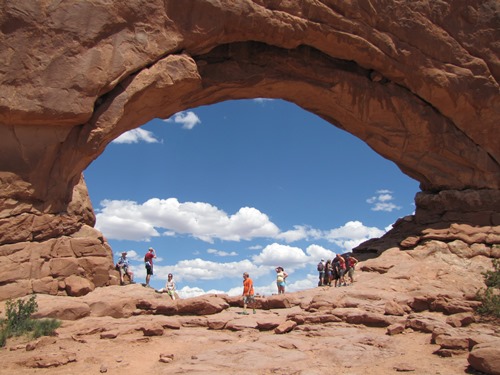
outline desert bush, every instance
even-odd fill
[[[37,320],[31,318],[31,315],[38,310],[38,305],[36,301],[36,295],[32,295],[28,300],[20,299],[16,301],[8,300],[6,303],[6,318],[0,321],[0,347],[5,346],[7,339],[11,337],[16,336],[31,334],[32,337],[37,338],[42,336],[53,335],[56,329],[60,326],[61,322],[53,319],[43,319]]]
[[[477,310],[478,313],[482,315],[489,315],[500,319],[500,260],[496,258],[493,262],[493,270],[486,271],[483,275],[485,276],[485,283],[488,288],[480,290],[477,294],[478,300],[482,302],[481,306]]]
[[[61,321],[54,319],[42,319],[38,320],[35,320],[35,323],[33,331],[33,338],[37,338],[43,336],[52,336],[55,334],[55,330],[60,327],[61,323]]]

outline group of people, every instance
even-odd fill
[[[331,286],[333,281],[335,287],[347,286],[347,278],[349,278],[351,284],[354,283],[354,271],[358,260],[349,254],[341,255],[337,254],[334,259],[326,261],[322,258],[317,267],[319,274],[319,279],[318,286]],[[246,271],[243,275],[243,314],[248,315],[247,306],[252,307],[255,314],[255,296],[253,282],[248,273]],[[127,274],[131,283],[134,283],[133,274],[130,268],[127,252],[122,252],[116,266],[120,273],[120,284],[124,285],[125,281],[124,278]],[[149,283],[153,272],[153,261],[156,257],[155,250],[150,247],[144,257],[146,272],[146,281],[144,286],[150,287]],[[275,267],[278,294],[284,294],[288,275],[281,266]],[[171,273],[169,272],[165,287],[155,291],[158,293],[167,293],[174,301],[176,298],[176,286]]]
[[[126,274],[129,278],[131,283],[134,283],[134,278],[133,273],[130,268],[129,261],[127,257],[127,252],[122,252],[121,256],[116,265],[116,267],[120,273],[120,284],[124,285],[125,281],[124,278]],[[150,247],[144,257],[144,260],[146,272],[146,278],[144,286],[146,287],[150,287],[149,283],[152,275],[153,275],[153,259],[156,258],[156,253],[154,249]],[[166,282],[165,287],[155,291],[158,293],[167,293],[174,301],[176,298],[176,287],[175,282],[173,279],[173,274],[169,273]]]
[[[343,255],[337,254],[334,259],[325,261],[323,258],[318,264],[317,268],[319,276],[318,286],[332,286],[332,281],[335,287],[347,286],[348,278],[351,285],[354,283],[354,275],[355,267],[358,262],[358,260],[351,255],[347,254]]]

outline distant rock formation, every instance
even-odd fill
[[[413,229],[421,241],[423,228],[446,228],[455,223],[479,227],[499,238],[500,140],[498,133],[500,100],[498,80],[500,76],[498,10],[495,0],[449,1],[342,2],[249,0],[188,0],[178,1],[148,0],[128,2],[70,0],[56,4],[20,0],[4,4],[0,17],[0,88],[0,299],[22,295],[32,291],[65,295],[116,282],[111,252],[103,236],[93,229],[95,218],[81,173],[113,139],[153,118],[166,118],[181,110],[231,99],[263,97],[286,99],[362,139],[379,154],[393,161],[405,174],[421,182],[422,193],[417,196]],[[78,284],[73,275],[90,281],[89,285]]]

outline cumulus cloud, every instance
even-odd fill
[[[158,229],[164,229],[166,234],[170,235],[174,232],[180,234],[187,234],[204,241],[212,243],[214,239],[229,240],[233,241],[248,240],[258,237],[275,237],[279,232],[278,227],[270,221],[267,215],[252,207],[242,207],[235,214],[229,215],[211,204],[200,202],[180,202],[175,198],[163,199],[153,198],[141,204],[133,201],[117,200],[104,200],[100,202],[101,208],[96,217],[96,227],[107,237],[111,239],[147,240],[160,235]]]
[[[195,113],[191,111],[186,111],[188,112],[181,112],[177,113],[173,116],[165,121],[168,122],[172,122],[180,124],[182,124],[182,128],[185,129],[189,130],[193,129],[196,125],[201,124],[201,120],[199,118]]]
[[[376,227],[368,227],[359,221],[349,221],[341,227],[329,230],[325,234],[325,238],[330,242],[334,243],[346,251],[351,251],[352,249],[368,239],[381,236],[386,232]]]
[[[276,236],[277,239],[281,239],[288,243],[306,239],[304,240],[318,239],[322,237],[321,231],[306,226],[294,225],[294,229],[283,232]]]
[[[318,245],[314,244],[307,247],[306,252],[312,260],[312,262],[316,264],[318,262],[322,259],[326,259],[325,260],[334,258],[336,254],[334,251],[330,250]]]
[[[129,144],[142,142],[151,143],[158,143],[159,141],[152,132],[139,128],[125,132],[119,136],[119,137],[112,141],[112,143],[123,144]]]
[[[274,243],[265,247],[260,254],[252,256],[252,259],[255,264],[270,267],[282,266],[286,269],[303,268],[309,259],[302,249],[295,247]]]
[[[394,210],[398,210],[402,208],[399,206],[390,201],[394,200],[392,193],[392,191],[383,189],[376,192],[376,195],[371,197],[365,201],[371,205],[372,205],[371,210],[376,211],[380,211],[391,212]]]
[[[239,254],[235,252],[227,252],[214,249],[209,249],[208,248],[207,253],[220,257],[231,256],[236,256]]]

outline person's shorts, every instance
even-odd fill
[[[352,266],[348,271],[348,276],[352,278],[354,274],[354,269]]]
[[[255,298],[254,295],[245,295],[244,297],[243,295],[243,300],[244,304],[248,304],[253,303],[255,302]]]
[[[340,277],[343,277],[345,275],[346,271],[345,269],[341,269],[340,272]]]
[[[126,266],[122,267],[119,267],[120,274],[124,275],[128,273],[128,267],[124,267]]]
[[[146,270],[147,275],[153,275],[153,267],[148,263],[145,264]]]
[[[277,286],[280,287],[285,287],[286,285],[287,284],[283,281],[284,282],[277,282]]]

